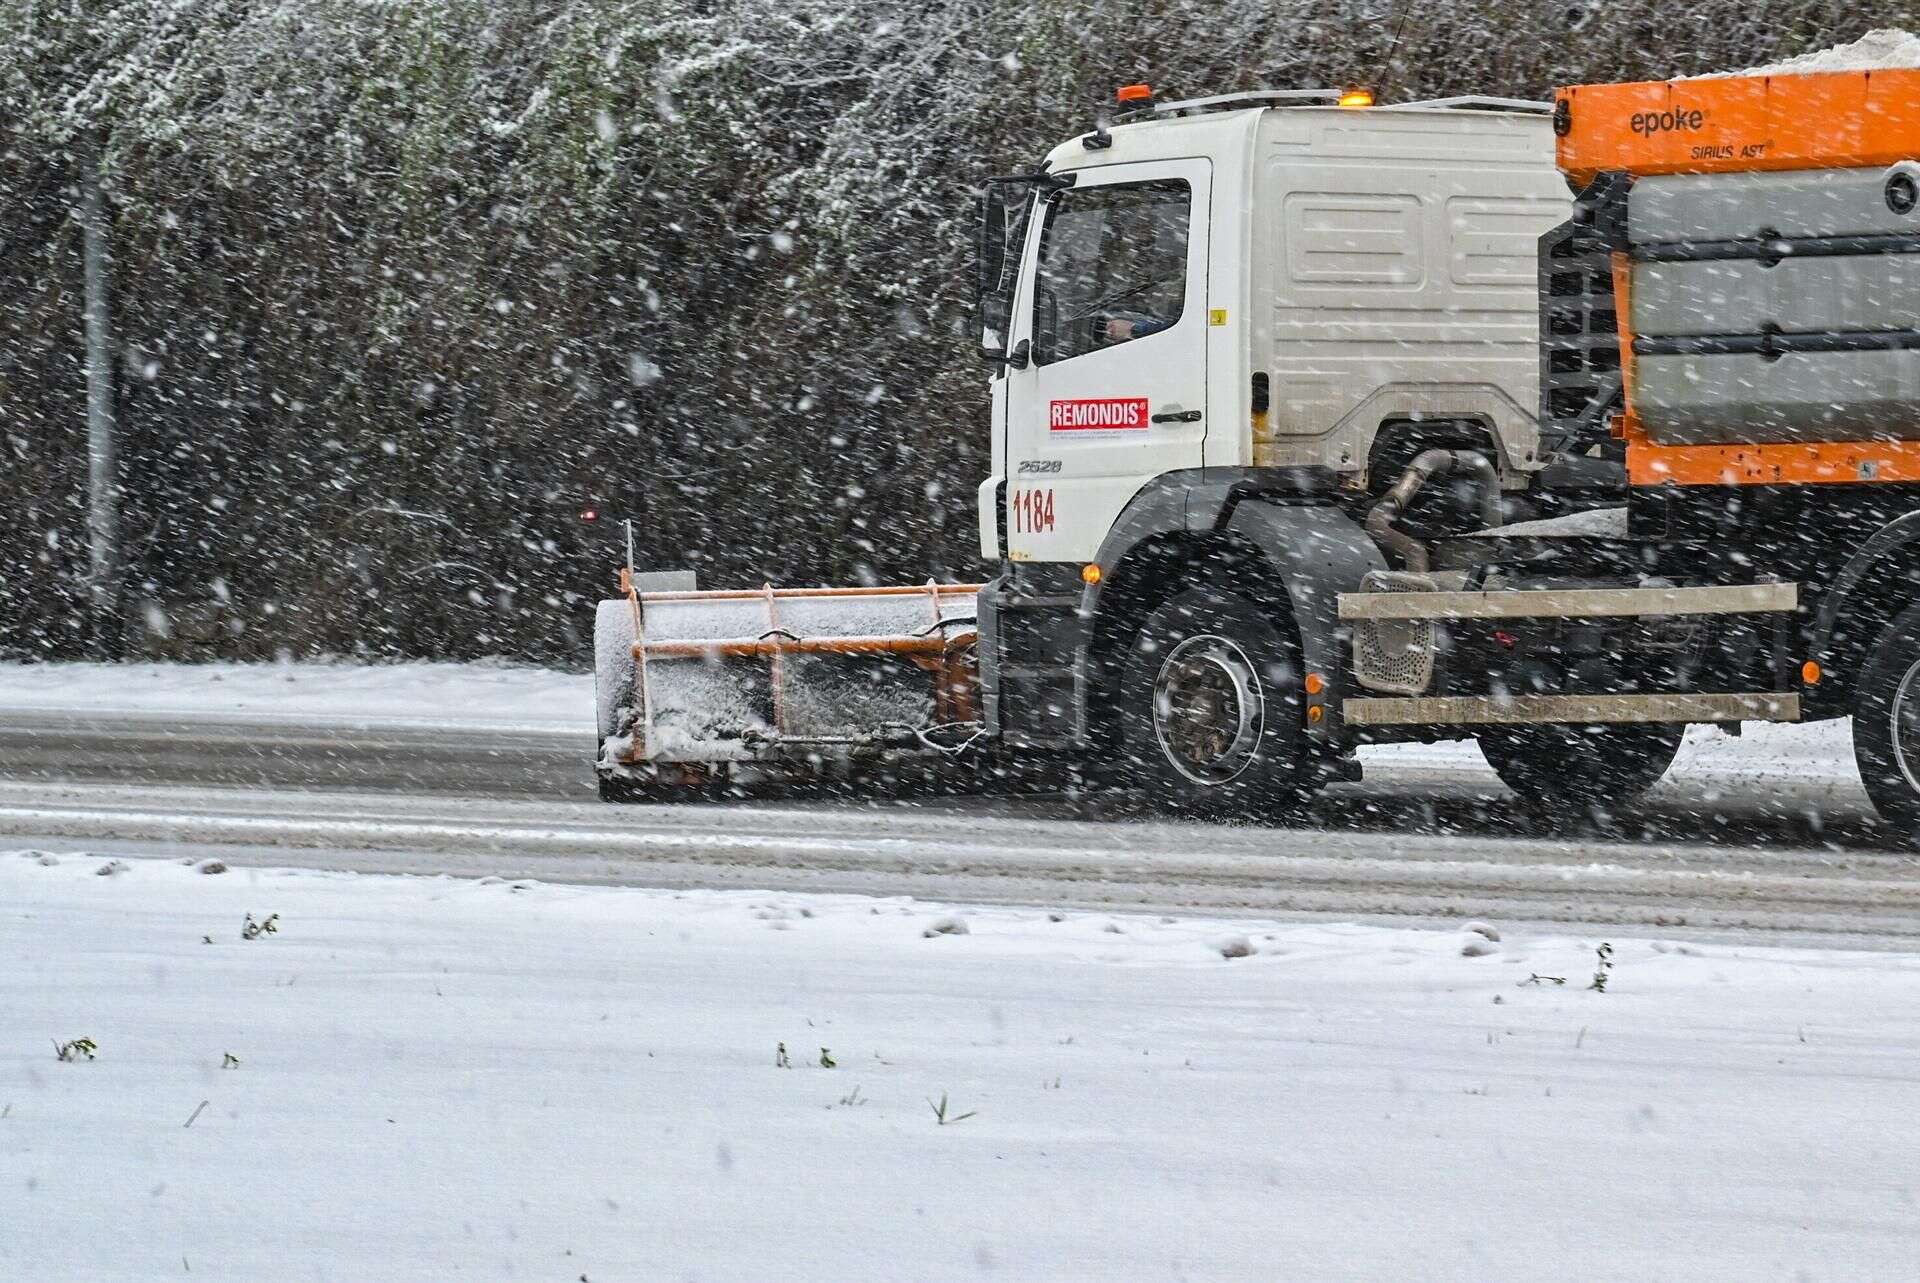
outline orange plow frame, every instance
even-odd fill
[[[946,599],[978,597],[981,585],[936,583],[852,588],[776,588],[771,585],[741,590],[639,592],[628,569],[620,571],[620,589],[633,611],[635,678],[641,716],[633,741],[621,759],[627,765],[644,765],[652,731],[653,701],[646,681],[649,661],[678,659],[765,658],[769,663],[774,740],[787,739],[784,685],[786,655],[898,656],[929,673],[934,683],[936,720],[942,725],[976,722],[978,677],[974,656],[978,626],[943,615],[942,604]],[[929,618],[925,633],[800,637],[784,630],[780,618],[781,601],[808,598],[907,598],[917,596],[927,599]],[[764,630],[756,637],[719,640],[647,640],[644,609],[648,603],[761,601],[765,606]],[[818,739],[800,737],[789,742],[820,743]]]

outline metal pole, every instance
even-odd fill
[[[117,658],[120,647],[119,486],[118,472],[110,288],[110,224],[102,184],[103,151],[97,140],[83,155],[81,180],[86,374],[88,397],[88,446],[91,630],[92,648],[97,658]]]

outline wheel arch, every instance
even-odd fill
[[[1331,742],[1337,739],[1346,632],[1337,618],[1337,594],[1356,589],[1367,571],[1385,568],[1384,558],[1359,526],[1339,508],[1316,499],[1316,491],[1299,477],[1175,481],[1174,475],[1144,489],[1115,522],[1096,558],[1101,577],[1084,589],[1081,607],[1082,639],[1075,666],[1075,715],[1081,741],[1097,748],[1112,744],[1114,710],[1096,694],[1113,689],[1133,637],[1156,608],[1187,588],[1213,584],[1250,598],[1297,644],[1305,670],[1324,676],[1327,716],[1309,727],[1309,740]],[[1255,483],[1279,480],[1283,490],[1253,488]]]
[[[1850,710],[1855,682],[1881,633],[1904,608],[1920,598],[1920,511],[1903,515],[1874,533],[1846,562],[1820,595],[1810,630],[1808,651],[1830,677],[1805,693],[1815,715],[1839,715]]]

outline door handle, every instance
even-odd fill
[[[1156,423],[1192,423],[1201,421],[1203,415],[1200,410],[1185,410],[1172,412],[1158,413],[1151,416],[1151,422]]]

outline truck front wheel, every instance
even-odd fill
[[[1153,612],[1137,635],[1121,681],[1121,745],[1133,779],[1167,810],[1209,816],[1284,814],[1308,797],[1300,740],[1302,711],[1301,672],[1294,643],[1248,600],[1223,591],[1197,590],[1182,594]]]
[[[1553,813],[1581,815],[1607,810],[1632,800],[1654,786],[1672,765],[1684,733],[1684,725],[1663,724],[1553,725],[1488,726],[1476,734],[1485,759],[1510,789],[1532,804]]]
[[[1909,839],[1920,837],[1920,604],[1904,610],[1881,634],[1855,688],[1853,736],[1856,760],[1863,784],[1877,811]]]

